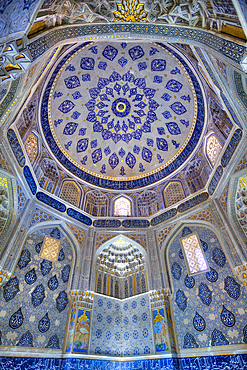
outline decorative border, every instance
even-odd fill
[[[71,208],[68,208],[67,211],[68,216],[69,216],[89,226],[91,226],[92,222],[91,218],[90,218],[83,214]]]
[[[53,198],[42,192],[38,192],[36,195],[36,198],[40,201],[44,203],[61,212],[65,212],[66,210],[66,206],[62,203]]]
[[[242,136],[242,130],[238,129],[233,133],[233,134],[229,143],[221,159],[221,165],[225,168],[228,164],[232,156],[238,145],[241,140]]]
[[[156,43],[160,46],[166,49],[170,52],[181,62],[188,73],[193,83],[197,98],[198,112],[194,130],[187,145],[177,158],[173,162],[158,172],[145,177],[130,181],[128,180],[112,180],[100,178],[86,172],[79,168],[67,158],[65,156],[59,148],[54,138],[53,137],[49,123],[48,105],[50,92],[54,81],[59,71],[66,61],[70,57],[79,50],[89,44],[89,41],[77,47],[71,51],[59,62],[51,76],[43,95],[40,110],[41,126],[43,130],[46,141],[53,154],[62,165],[75,176],[88,183],[102,188],[123,190],[140,188],[141,187],[152,184],[163,179],[178,169],[186,161],[197,145],[203,130],[205,114],[205,107],[202,90],[199,82],[189,66],[183,58],[174,51],[161,43]]]
[[[110,220],[106,219],[104,220],[96,220],[93,222],[93,226],[95,227],[102,228],[119,228],[121,225],[121,221],[119,220]]]
[[[7,137],[12,150],[20,167],[23,167],[25,164],[25,156],[21,147],[20,143],[16,134],[14,130],[13,129],[9,129],[7,133]]]
[[[209,198],[209,194],[206,192],[204,192],[190,199],[179,205],[177,209],[180,213],[184,212],[189,209],[194,207],[199,204],[205,201]]]
[[[36,183],[28,166],[25,166],[23,170],[24,175],[30,189],[33,195],[35,195],[37,191],[37,187]]]
[[[171,209],[165,212],[158,216],[154,217],[151,221],[151,225],[154,226],[173,217],[177,214],[177,210],[174,208],[172,209]]]
[[[246,51],[246,47],[224,38],[206,30],[175,25],[153,24],[141,23],[124,23],[104,24],[93,24],[69,26],[65,26],[54,29],[48,32],[29,44],[27,47],[31,54],[33,61],[39,57],[50,48],[64,41],[71,41],[78,42],[90,40],[91,41],[108,38],[115,39],[128,38],[132,37],[139,38],[143,38],[155,40],[159,39],[165,42],[180,42],[189,44],[193,41],[205,47],[209,47],[217,52],[222,54],[239,64],[241,61]]]
[[[244,105],[246,109],[247,107],[247,95],[244,90],[243,87],[242,81],[241,74],[235,71],[234,72],[234,80],[237,92],[238,95],[241,100],[241,101]]]
[[[210,182],[208,187],[208,191],[209,195],[212,195],[214,192],[220,180],[223,173],[223,169],[222,166],[218,166]]]

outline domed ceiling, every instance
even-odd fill
[[[74,175],[91,184],[110,189],[133,189],[154,183],[173,173],[188,160],[201,138],[206,114],[203,90],[193,68],[181,53],[174,47],[160,44],[144,43],[139,44],[135,43],[99,42],[101,43],[88,43],[75,47],[58,61],[43,91],[40,114],[42,129],[50,150],[60,163]]]

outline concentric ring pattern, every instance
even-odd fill
[[[72,50],[57,65],[44,91],[41,106],[41,124],[49,147],[61,164],[75,175],[92,184],[106,188],[129,189],[144,186],[155,182],[172,173],[186,161],[197,144],[202,132],[205,114],[202,90],[192,69],[176,49],[169,46],[147,43],[143,44],[108,42],[87,43]]]

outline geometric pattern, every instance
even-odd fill
[[[42,249],[40,255],[40,257],[50,261],[52,261],[56,262],[58,257],[59,252],[61,243],[62,242],[58,240],[50,237],[48,236],[46,236],[43,243]]]
[[[200,242],[196,234],[193,234],[186,238],[181,239],[181,240],[185,254],[187,260],[187,264],[189,269],[189,274],[193,274],[204,271],[208,269],[206,261],[201,247]]]

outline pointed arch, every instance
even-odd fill
[[[183,199],[185,198],[184,190],[180,181],[172,181],[168,183],[164,190],[164,195],[166,207],[169,207],[177,203]]]
[[[213,133],[207,138],[206,143],[206,155],[209,160],[210,164],[214,167],[221,152],[223,147],[222,146],[222,145],[214,133]]]
[[[104,243],[97,251],[94,257],[91,282],[91,289],[101,294],[121,299],[127,298],[134,295],[143,293],[148,291],[148,269],[147,256],[146,252],[142,246],[125,236],[121,234]]]
[[[125,217],[132,216],[132,202],[129,198],[124,195],[121,195],[114,199],[113,204],[113,216],[120,217]]]

